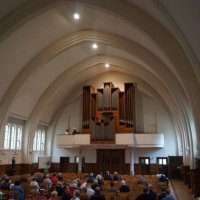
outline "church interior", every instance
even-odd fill
[[[200,1],[195,0],[59,0],[1,0],[0,5],[0,175],[33,174],[37,172],[80,174],[115,172],[128,176],[165,174],[169,179],[180,179],[190,189],[195,197],[200,196],[200,60],[200,28],[199,24],[200,14]]]

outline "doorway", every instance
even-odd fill
[[[114,149],[97,149],[97,165],[98,169],[96,169],[100,172],[111,171],[109,172],[113,173],[116,171],[121,174],[123,174],[125,171],[125,150],[123,149],[118,149],[112,150]]]
[[[150,175],[150,157],[139,157],[139,174],[144,175]]]
[[[165,174],[168,178],[168,158],[166,157],[157,157],[157,170],[158,174]]]
[[[68,172],[68,168],[70,159],[69,157],[60,157],[60,172]]]

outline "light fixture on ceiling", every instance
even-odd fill
[[[79,20],[80,18],[80,17],[79,13],[74,13],[74,15],[73,15],[75,20]]]
[[[92,46],[93,49],[97,49],[98,47],[99,46],[95,43],[93,43]]]
[[[106,68],[109,68],[110,66],[109,62],[108,64],[107,62],[105,65]]]

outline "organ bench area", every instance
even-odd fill
[[[120,91],[120,89],[114,86],[112,82],[106,82],[103,84],[103,88],[99,88],[95,89],[94,87],[90,86],[83,86],[83,106],[82,129],[82,134],[90,134],[91,143],[107,143],[111,144],[115,142],[115,133],[132,133],[136,132],[135,113],[135,83],[124,83],[124,91]]]

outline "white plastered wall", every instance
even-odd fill
[[[134,148],[134,160],[137,164],[138,160],[138,157],[149,156],[151,159],[151,163],[156,163],[156,157],[166,156],[171,155],[177,155],[176,142],[176,138],[172,122],[169,114],[165,107],[163,106],[155,100],[153,100],[140,92],[140,99],[139,97],[140,102],[136,103],[136,108],[137,106],[136,112],[140,112],[136,114],[137,126],[139,127],[139,132],[151,132],[145,129],[145,127],[151,126],[147,123],[153,124],[154,122],[153,127],[156,128],[155,132],[160,133],[164,133],[165,143],[164,148]],[[61,156],[70,157],[70,162],[74,163],[74,158],[79,155],[79,148],[75,149],[71,148],[72,149],[57,148],[56,143],[56,135],[60,134],[64,134],[65,130],[70,127],[75,127],[79,131],[81,131],[82,107],[82,96],[79,99],[66,107],[57,124],[55,130],[53,139],[54,137],[52,148],[53,148],[52,155],[52,162],[59,162]],[[82,154],[85,158],[86,163],[96,163],[96,149],[82,149]],[[130,163],[130,150],[128,149],[126,150],[125,161],[126,163]],[[148,117],[144,120],[145,115],[154,116],[149,118],[151,122],[145,121]]]

